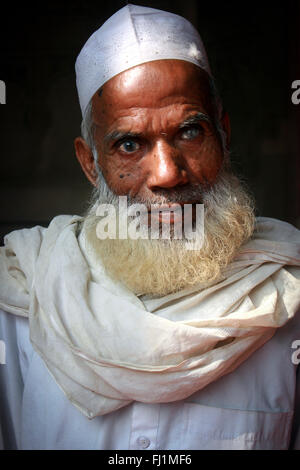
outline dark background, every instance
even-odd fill
[[[56,214],[80,214],[85,210],[91,187],[81,170],[74,153],[73,140],[80,132],[81,117],[75,83],[74,62],[81,48],[90,35],[109,17],[128,2],[114,0],[107,2],[75,0],[71,2],[53,0],[49,3],[31,2],[13,3],[1,13],[0,52],[0,79],[6,82],[6,104],[0,107],[1,168],[0,183],[0,238],[13,229],[39,224],[46,225]],[[226,108],[231,118],[232,132],[232,159],[234,167],[247,183],[257,200],[257,214],[286,220],[300,227],[300,141],[299,137],[300,107],[291,103],[291,82],[300,78],[300,1],[244,2],[240,1],[212,2],[191,0],[153,1],[137,1],[136,4],[168,10],[186,17],[197,27],[204,42],[215,78]]]

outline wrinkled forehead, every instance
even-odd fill
[[[93,118],[94,122],[100,122],[109,117],[113,118],[114,115],[120,115],[123,111],[135,109],[145,109],[169,107],[173,105],[182,104],[194,105],[199,107],[199,110],[212,114],[214,107],[212,101],[212,95],[209,77],[206,72],[193,64],[179,60],[160,60],[139,65],[123,72],[112,78],[101,87],[94,95],[92,100],[93,110]]]

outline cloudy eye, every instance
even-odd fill
[[[129,140],[124,140],[120,145],[119,147],[123,152],[128,153],[132,153],[137,151],[138,149],[139,151],[140,146],[136,141],[127,139]]]
[[[184,129],[181,134],[182,138],[185,140],[191,140],[199,136],[201,131],[200,130],[198,127],[191,127]]]

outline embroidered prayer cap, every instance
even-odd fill
[[[177,59],[193,63],[203,69],[211,76],[211,71],[203,43],[196,29],[189,21],[182,17],[172,13],[156,9],[128,4],[113,15],[96,31],[89,38],[78,55],[75,66],[77,87],[81,109],[83,115],[90,100],[99,88],[112,77],[132,67],[151,61],[165,59]]]

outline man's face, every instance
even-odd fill
[[[93,98],[92,103],[94,130],[94,143],[101,172],[95,197],[84,222],[84,236],[89,250],[96,262],[103,266],[110,277],[121,282],[136,294],[164,295],[178,291],[189,286],[206,285],[218,279],[243,242],[251,236],[254,222],[252,203],[236,177],[228,169],[228,162],[224,165],[224,150],[220,134],[215,125],[215,109],[212,102],[209,84],[205,73],[191,63],[175,60],[164,60],[147,63],[128,70],[109,80]],[[203,203],[205,236],[201,250],[188,250],[186,238],[178,240],[172,237],[168,240],[119,238],[98,239],[96,227],[99,221],[96,211],[98,205],[109,202],[118,212],[118,195],[128,195],[130,204],[139,202],[150,205],[171,206],[175,203]],[[92,151],[82,138],[76,138],[75,145],[77,156],[87,177],[96,185],[97,178]],[[225,131],[229,131],[227,116],[222,122]]]
[[[176,60],[162,60],[139,65],[114,77],[103,86],[100,92],[95,94],[92,101],[93,107],[94,139],[99,158],[98,162],[108,185],[116,195],[126,195],[136,200],[155,201],[155,196],[170,194],[180,203],[199,202],[191,199],[189,188],[196,185],[211,186],[215,181],[223,162],[223,151],[220,138],[215,126],[214,115],[208,81],[202,70],[190,63]]]

